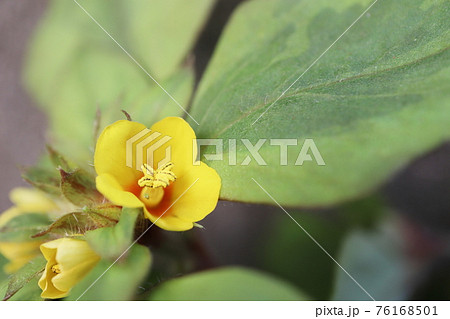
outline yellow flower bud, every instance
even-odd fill
[[[0,227],[4,226],[12,219],[23,214],[34,213],[46,213],[53,211],[57,208],[56,204],[41,192],[35,189],[18,187],[13,189],[10,193],[9,197],[15,205],[7,210],[0,214]],[[0,242],[0,253],[10,261],[9,263],[4,266],[3,270],[9,274],[16,272],[30,260],[39,255],[39,247],[44,241],[37,239],[28,241],[20,242]]]
[[[10,261],[10,262],[5,265],[3,269],[8,275],[15,272],[21,268],[28,262],[35,257],[39,256],[39,247],[43,241],[37,240],[33,241],[17,242],[0,242],[0,253]]]
[[[74,206],[66,201],[60,201],[50,197],[43,192],[32,188],[27,188],[19,187],[13,189],[9,195],[11,202],[15,205],[0,214],[0,227],[5,226],[8,222],[17,217],[24,214],[47,214],[51,219],[55,219],[63,213],[67,211],[74,211]],[[7,258],[10,262],[4,266],[4,271],[9,274],[16,272],[30,260],[39,255],[39,247],[44,241],[39,238],[35,239],[31,239],[21,242],[0,242],[0,254]]]
[[[42,244],[40,248],[47,262],[44,272],[39,282],[39,286],[42,290],[41,297],[52,299],[61,298],[68,295],[72,287],[76,285],[98,262],[100,258],[90,247],[86,241],[77,239],[67,238],[62,238]]]

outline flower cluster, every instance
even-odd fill
[[[24,178],[42,190],[18,188],[12,191],[11,200],[15,205],[0,216],[0,253],[10,261],[4,267],[4,271],[11,274],[21,270],[29,261],[44,257],[45,261],[38,285],[42,289],[41,298],[56,299],[68,296],[72,288],[84,278],[104,257],[101,251],[92,245],[87,235],[91,231],[113,227],[120,221],[122,208],[136,208],[142,210],[142,216],[164,230],[175,231],[189,230],[214,210],[218,200],[221,182],[215,170],[196,160],[197,150],[195,132],[182,118],[169,117],[155,124],[148,130],[145,125],[127,120],[118,121],[105,128],[98,138],[94,158],[95,177],[85,170],[73,167],[55,151],[51,150],[52,159],[61,173],[56,185],[46,183],[55,179],[46,176],[45,183],[33,176]],[[140,132],[150,132],[169,137],[164,149],[156,147],[159,139],[146,140],[146,135]],[[152,152],[141,151],[129,153],[130,140],[143,146],[144,150],[152,149]],[[138,168],[129,165],[130,155],[135,162],[142,163]],[[27,224],[28,233],[18,230],[22,224]],[[170,148],[170,158],[166,155]]]

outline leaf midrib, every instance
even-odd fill
[[[415,60],[397,66],[371,72],[363,74],[359,74],[342,79],[334,81],[323,83],[318,84],[314,86],[303,88],[296,91],[291,94],[287,94],[280,98],[279,98],[277,102],[290,98],[301,95],[301,93],[308,93],[308,91],[321,88],[328,87],[338,84],[356,79],[369,77],[377,75],[395,70],[400,69],[416,64],[440,54],[444,52],[450,48],[450,45],[442,49],[431,54],[427,55]],[[232,127],[243,119],[249,116],[255,112],[268,106],[272,104],[276,100],[270,100],[272,101],[258,105],[246,113],[244,113],[238,118],[216,134],[215,136],[209,138],[218,138],[221,136]],[[365,95],[368,96],[377,96],[375,95]],[[328,94],[328,95],[336,96],[332,94]]]

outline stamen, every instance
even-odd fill
[[[142,169],[144,176],[138,180],[138,185],[143,188],[140,195],[140,199],[145,203],[147,207],[153,207],[158,205],[162,199],[164,195],[164,189],[176,180],[176,175],[171,171],[173,167],[173,163],[169,162],[159,168],[155,170],[150,166],[146,164],[142,165]]]
[[[146,187],[155,188],[162,187],[164,188],[170,185],[170,183],[176,181],[176,175],[171,171],[173,167],[173,163],[169,162],[160,168],[155,170],[150,166],[146,164],[142,165],[142,169],[144,176],[138,181],[138,185],[142,187]]]
[[[56,274],[60,274],[61,272],[60,265],[58,264],[56,264],[51,267],[51,271]]]

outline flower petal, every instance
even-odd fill
[[[46,260],[49,261],[54,260],[56,255],[56,250],[59,245],[64,239],[65,238],[61,238],[56,240],[55,240],[44,243],[40,246],[40,249]]]
[[[9,274],[16,272],[18,270],[28,262],[35,257],[39,255],[39,247],[43,242],[39,240],[33,240],[35,241],[17,242],[0,242],[0,253],[6,257],[10,262],[4,266],[4,271]]]
[[[127,141],[146,128],[143,124],[125,120],[120,120],[106,127],[101,134],[97,142],[94,158],[94,164],[97,175],[108,174],[112,175],[122,186],[130,186],[135,183],[143,174],[135,168],[129,167],[126,164],[126,145]]]
[[[167,117],[156,123],[151,128],[151,130],[162,134],[162,136],[167,136],[171,138],[169,141],[154,151],[153,156],[156,162],[154,165],[157,169],[157,162],[165,158],[167,146],[171,148],[171,155],[169,161],[174,164],[173,171],[177,177],[181,177],[184,173],[193,167],[193,163],[197,155],[197,146],[195,133],[188,123],[184,119],[177,117]]]
[[[12,202],[22,211],[27,213],[38,212],[46,212],[58,209],[54,202],[45,195],[45,193],[35,189],[22,187],[18,187],[11,190],[9,196]]]
[[[93,261],[97,262],[100,258],[85,240],[74,239],[70,238],[62,238],[60,244],[57,249],[55,258],[57,263],[60,264],[61,270],[62,273],[78,266],[86,261]]]
[[[5,225],[11,220],[16,217],[24,213],[19,209],[17,207],[13,206],[14,207],[11,207],[2,213],[0,215],[0,227],[4,226]]]
[[[51,266],[47,265],[41,278],[38,283],[39,287],[43,290],[41,294],[42,299],[43,298],[54,299],[66,297],[68,295],[68,291],[62,291],[57,289],[51,282],[51,276],[54,275],[51,271]]]
[[[99,192],[101,193],[113,203],[113,204],[128,207],[142,207],[145,205],[129,190],[125,190],[121,184],[115,179],[115,177],[109,174],[103,174],[96,177],[96,186]],[[135,187],[139,187],[136,180]]]
[[[97,263],[101,258],[92,250],[87,242],[83,240],[79,240],[68,238],[64,238],[64,239],[59,246],[56,253],[56,262],[60,265],[61,273],[52,278],[52,282],[56,289],[63,291],[69,290],[85,276]]]
[[[177,216],[172,216],[168,210],[162,217],[158,216],[151,215],[147,209],[148,208],[144,208],[144,213],[147,218],[160,228],[171,231],[183,231],[188,230],[193,228],[193,222],[191,221],[185,220]]]
[[[171,206],[160,205],[157,209],[153,209],[149,211],[145,210],[146,217],[163,229],[176,231],[187,230],[193,228],[193,223],[203,219],[214,210],[217,204],[220,190],[221,182],[220,178],[215,170],[203,163],[197,166],[194,166],[181,177],[174,182],[171,189],[170,197],[167,201]]]
[[[42,290],[41,297],[53,299],[60,298],[67,296],[68,292],[66,291],[61,291],[55,288],[51,281],[55,274],[51,271],[51,267],[56,263],[55,255],[56,257],[56,250],[59,244],[63,239],[63,238],[45,243],[40,246],[41,251],[47,261],[45,269],[38,283],[39,286]]]

